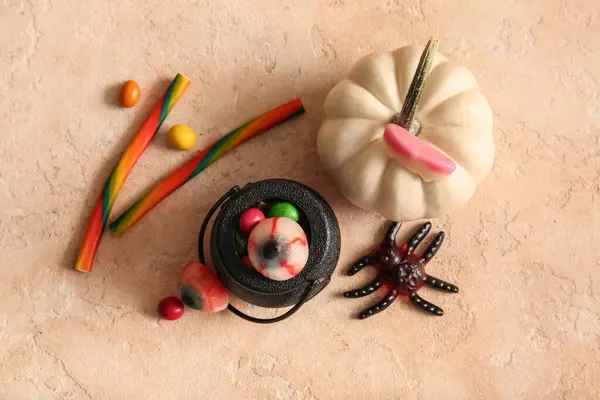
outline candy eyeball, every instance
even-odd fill
[[[184,304],[194,309],[210,312],[220,312],[228,307],[229,299],[227,290],[218,277],[211,269],[198,262],[190,261],[184,268],[180,282],[181,286],[181,299]]]
[[[309,248],[306,235],[301,226],[292,219],[284,217],[275,217],[263,220],[252,230],[248,243],[248,256],[253,267],[260,273],[267,278],[279,281],[290,279],[298,275],[306,265],[309,254]]]

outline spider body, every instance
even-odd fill
[[[387,288],[388,292],[380,302],[362,312],[358,318],[365,319],[380,312],[388,307],[400,296],[408,299],[414,304],[423,310],[438,316],[443,315],[443,309],[421,298],[417,293],[425,285],[445,292],[458,293],[458,287],[428,274],[425,270],[426,265],[436,254],[444,240],[444,232],[438,233],[422,255],[416,254],[415,250],[431,230],[431,223],[427,222],[414,234],[407,244],[401,247],[396,245],[396,236],[401,226],[401,222],[394,222],[387,231],[383,242],[374,252],[360,259],[354,263],[348,272],[351,277],[367,266],[374,266],[377,271],[377,278],[364,287],[357,290],[345,292],[344,296],[348,298],[357,298],[371,294],[383,287]]]

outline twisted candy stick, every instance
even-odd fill
[[[75,266],[76,270],[87,272],[91,271],[94,258],[103,232],[107,224],[109,215],[120,190],[132,169],[150,143],[171,110],[190,83],[189,79],[181,74],[177,74],[168,89],[155,106],[139,130],[130,143],[111,173],[97,202],[81,246]]]
[[[118,236],[124,232],[138,221],[147,213],[169,195],[192,179],[224,154],[241,144],[275,126],[301,114],[305,111],[300,99],[296,99],[263,114],[232,131],[218,141],[201,152],[166,178],[136,202],[110,225],[111,230]]]

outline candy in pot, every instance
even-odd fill
[[[207,215],[202,225],[199,236],[199,258],[201,263],[206,264],[204,249],[204,238],[211,216],[220,208],[213,225],[210,243],[210,251],[214,270],[229,291],[244,301],[261,307],[274,308],[293,307],[284,314],[272,319],[260,319],[248,316],[229,304],[228,309],[237,315],[252,322],[263,323],[277,322],[292,315],[306,302],[319,293],[329,282],[338,262],[341,246],[339,225],[333,211],[327,202],[314,190],[298,182],[282,179],[269,179],[248,184],[242,188],[234,187],[215,203]],[[305,231],[309,252],[307,261],[300,273],[290,279],[278,280],[269,279],[248,266],[235,249],[235,237],[239,219],[243,212],[259,204],[283,201],[296,205],[300,215],[298,222]]]

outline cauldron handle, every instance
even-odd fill
[[[261,319],[247,315],[230,304],[228,305],[228,309],[237,316],[250,322],[261,324],[268,324],[281,321],[291,316],[298,311],[301,307],[310,297],[314,289],[320,286],[320,284],[330,279],[320,278],[316,280],[310,281],[298,303],[293,306],[290,310],[279,316],[268,319]],[[240,186],[234,186],[218,200],[211,208],[207,214],[201,226],[199,234],[198,246],[199,260],[202,264],[206,265],[206,261],[204,249],[204,237],[210,220],[212,216],[220,206],[234,194],[240,190]]]
[[[308,299],[315,288],[328,279],[322,278],[312,281],[310,281],[306,289],[298,303],[297,303],[289,310],[283,314],[279,316],[273,318],[267,319],[263,319],[250,316],[244,313],[236,308],[230,304],[228,305],[228,309],[233,313],[239,317],[248,321],[260,324],[268,324],[278,322],[283,320],[291,316],[298,311],[301,307]]]
[[[210,220],[215,211],[220,207],[222,203],[229,199],[229,197],[240,190],[240,186],[234,186],[217,201],[211,208],[205,218],[201,226],[200,233],[199,231],[198,247],[199,261],[206,266],[206,262],[204,248],[204,236]]]

